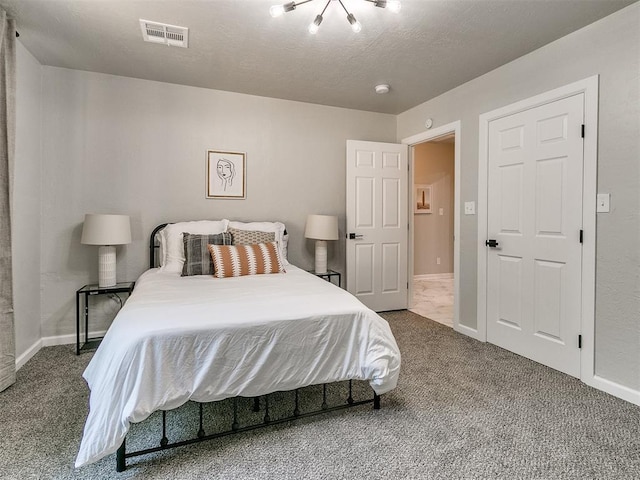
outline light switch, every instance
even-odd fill
[[[442,216],[444,215],[444,210],[443,208],[439,208],[439,215]]]
[[[610,212],[610,194],[606,193],[601,193],[603,194],[597,194],[597,205],[596,212],[606,213]]]
[[[465,215],[475,215],[475,202],[471,201],[472,202],[465,202],[465,212],[464,210]]]

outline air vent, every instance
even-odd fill
[[[178,47],[188,48],[188,28],[139,19],[144,41]]]

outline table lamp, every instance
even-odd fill
[[[327,240],[338,240],[338,220],[336,216],[324,215],[308,215],[306,223],[305,236],[307,238],[316,240],[315,247],[315,273],[327,273]]]
[[[110,287],[116,285],[116,250],[115,245],[127,244],[131,242],[130,218],[126,215],[94,214],[86,214],[85,217],[81,240],[81,244],[96,245],[100,246],[98,255],[99,287]]]

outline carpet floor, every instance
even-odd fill
[[[402,352],[402,368],[398,388],[382,397],[382,409],[376,412],[368,405],[128,460],[128,470],[119,474],[115,472],[115,454],[79,470],[73,467],[88,409],[88,390],[81,375],[92,354],[74,355],[73,346],[45,347],[19,371],[17,383],[0,394],[0,478],[9,479],[250,479],[640,479],[640,408],[584,385],[580,381],[488,344],[483,344],[408,311],[385,313]],[[158,434],[149,430],[159,419],[155,418],[134,426],[132,433],[141,442],[158,443]]]

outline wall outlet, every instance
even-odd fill
[[[444,215],[444,210],[443,208],[439,208],[439,215],[442,216]]]
[[[436,261],[437,265],[440,265],[441,263],[441,258],[439,257],[437,257]]]

